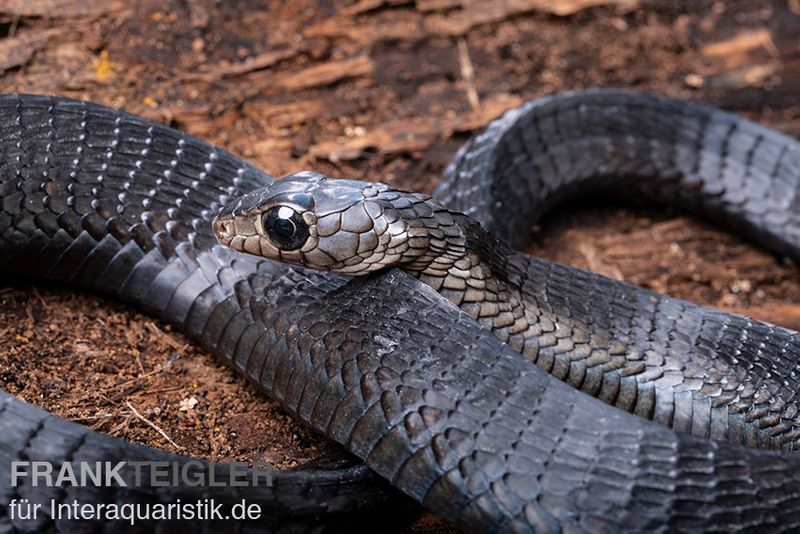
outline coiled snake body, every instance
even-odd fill
[[[798,335],[785,329],[668,298],[580,270],[521,255],[480,228],[475,221],[502,240],[513,244],[533,220],[566,196],[585,193],[627,194],[673,203],[728,224],[777,253],[799,259],[800,148],[797,141],[724,112],[691,103],[619,91],[590,91],[543,98],[511,111],[476,134],[449,166],[434,200],[381,185],[333,181],[307,172],[277,182],[251,165],[187,135],[107,108],[58,98],[10,95],[0,99],[0,271],[52,278],[112,294],[171,322],[279,399],[298,419],[343,445],[399,490],[464,527],[521,531],[769,528],[790,531],[800,525],[800,458],[792,451],[798,442]],[[275,488],[245,488],[272,513],[262,528],[281,529],[327,522],[332,526],[367,524],[390,509],[402,515],[409,505],[362,467],[336,472],[298,472],[277,476]],[[162,453],[100,436],[1,394],[0,425],[11,430],[0,439],[0,503],[21,495],[42,498],[32,487],[9,487],[5,463],[20,458],[156,457]],[[87,493],[84,498],[120,501],[215,493],[215,488],[141,489]],[[394,269],[359,278],[284,265],[216,243],[212,226],[229,247],[306,266],[362,274],[397,264],[411,274]],[[70,529],[71,523],[45,520],[36,527]],[[639,416],[629,415],[581,392],[577,388]],[[0,531],[14,523],[0,514]],[[59,500],[70,493],[52,489]]]

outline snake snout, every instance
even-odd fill
[[[229,219],[225,219],[218,216],[212,221],[212,229],[217,238],[221,243],[226,244],[231,241],[235,234],[235,230],[233,221]]]

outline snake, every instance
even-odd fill
[[[478,132],[455,154],[432,197],[379,183],[334,179],[308,170],[277,179],[235,156],[176,130],[103,106],[56,97],[11,94],[0,99],[0,272],[55,280],[118,297],[171,324],[278,400],[295,418],[341,445],[364,463],[345,468],[277,472],[274,487],[238,490],[269,509],[269,519],[251,526],[263,530],[362,527],[393,515],[399,524],[421,505],[467,530],[529,532],[625,531],[796,530],[800,523],[800,458],[794,450],[798,444],[798,334],[785,328],[704,307],[516,251],[533,223],[570,197],[623,196],[671,205],[721,223],[778,255],[798,261],[800,146],[795,139],[730,113],[693,102],[625,90],[599,89],[546,96],[510,110]],[[0,471],[12,460],[141,457],[187,459],[96,433],[1,393]],[[107,491],[9,486],[7,473],[0,472],[0,502],[7,504],[13,496],[98,499],[112,502],[205,495],[231,499],[230,488],[111,488]],[[36,528],[66,531],[72,524],[44,519]],[[0,514],[0,530],[23,527]]]

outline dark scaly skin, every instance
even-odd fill
[[[297,173],[243,196],[221,210],[214,224],[220,242],[241,251],[312,268],[362,276],[393,265],[411,273],[453,302],[486,329],[556,377],[612,405],[679,430],[703,437],[760,447],[794,449],[800,437],[800,416],[796,399],[800,334],[747,318],[705,308],[587,272],[519,253],[482,230],[477,222],[421,194],[399,191],[384,184],[333,179],[314,173]],[[268,232],[272,224],[265,215],[276,210],[297,214],[296,225],[304,225],[303,239],[288,248]]]
[[[547,98],[518,107],[474,137],[449,167],[435,196],[450,208],[468,212],[496,236],[510,243],[519,243],[529,225],[559,201],[574,195],[627,196],[678,206],[728,226],[778,254],[800,261],[800,144],[792,138],[720,110],[680,101],[623,92],[592,91]],[[623,353],[632,372],[626,379],[615,371],[590,378],[587,366],[573,360],[568,346],[537,362],[567,382],[624,409],[699,436],[745,443],[750,446],[796,448],[800,439],[797,397],[800,354],[800,338],[795,331],[669,298],[629,285],[504,249],[490,256],[495,270],[506,274],[527,300],[535,302],[536,315],[560,317],[568,328],[555,343],[580,333],[582,325],[620,342],[622,351],[606,349],[612,367],[620,364]]]
[[[192,237],[189,228],[210,236],[210,217],[189,217],[184,210],[194,209],[193,196],[204,187],[171,172],[159,195],[184,205],[150,222],[165,232],[152,234],[162,251],[174,250],[173,263],[130,261],[124,269],[136,274],[137,265],[149,265],[150,283],[126,298],[165,311],[204,346],[212,347],[283,403],[300,420],[345,446],[399,489],[467,529],[501,531],[635,531],[761,529],[788,531],[800,528],[800,458],[793,453],[751,449],[684,434],[617,410],[566,385],[525,359],[428,286],[399,270],[360,279],[293,269],[248,257]],[[58,238],[39,235],[47,217],[35,216],[45,194],[38,191],[43,175],[30,160],[18,161],[3,154],[1,173],[0,251],[4,269],[52,271],[50,267],[66,261]],[[76,202],[77,207],[96,214],[87,226],[102,239],[101,226],[119,231],[112,222],[118,209],[131,210],[146,199],[136,194],[122,196],[107,180],[109,215],[96,212],[104,203]],[[232,293],[202,292],[203,283],[177,283],[204,269]],[[27,96],[24,105],[0,109],[0,140],[14,127],[19,108],[34,107]],[[112,292],[121,285],[103,284],[115,268],[102,269],[90,262],[95,276],[84,285],[105,286]],[[166,147],[167,156],[147,155],[168,165],[176,146],[159,136],[153,146]],[[646,97],[613,93],[598,97],[635,103]],[[223,195],[227,201],[248,189],[242,182]],[[146,192],[148,168],[131,182]],[[21,190],[12,202],[19,217],[10,216],[4,202]],[[81,179],[68,175],[53,178],[61,186]],[[655,99],[668,110],[687,104]],[[460,156],[475,163],[480,153],[467,151]],[[31,137],[50,129],[22,128]],[[599,98],[587,93],[565,99]],[[158,127],[167,137],[183,135]],[[3,145],[4,152],[15,150],[13,141]],[[134,134],[140,139],[150,137],[146,131]],[[100,115],[115,112],[92,107]],[[200,311],[212,309],[201,322]],[[14,189],[20,180],[29,187]],[[146,300],[156,296],[158,307]],[[152,176],[169,169],[162,165]],[[90,189],[80,195],[96,196]]]
[[[273,181],[269,175],[219,149],[179,132],[109,108],[58,98],[0,95],[0,273],[44,277],[107,293],[138,306],[171,323],[229,363],[234,346],[222,331],[230,316],[230,302],[253,294],[248,279],[264,264],[215,246],[209,222],[217,208],[232,196]],[[12,499],[30,498],[32,503],[65,502],[174,502],[211,498],[231,505],[243,499],[262,508],[262,518],[257,522],[209,521],[137,522],[136,528],[152,531],[217,532],[221,529],[273,531],[295,531],[365,527],[379,518],[395,517],[398,529],[413,512],[410,503],[363,466],[326,470],[297,470],[274,473],[273,488],[147,487],[132,491],[124,488],[76,488],[64,491],[10,485],[11,460],[49,460],[57,467],[67,460],[112,461],[178,461],[183,464],[190,459],[106,436],[41,411],[0,390],[0,533],[20,529],[63,531],[112,528],[116,532],[131,528],[125,521],[55,522],[42,513],[38,522],[11,521],[7,505]],[[223,481],[227,468],[220,464],[210,464]]]

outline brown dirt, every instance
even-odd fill
[[[557,91],[595,86],[629,87],[703,101],[735,111],[797,136],[800,131],[800,51],[795,40],[800,22],[800,1],[762,1],[528,0],[361,0],[357,2],[167,0],[66,2],[62,0],[10,0],[0,4],[0,90],[59,94],[109,104],[184,129],[245,157],[276,175],[308,167],[340,177],[379,179],[413,190],[430,191],[444,165],[475,128],[519,102]],[[282,468],[332,453],[332,447],[297,424],[276,405],[164,325],[111,300],[54,287],[8,281],[0,294],[0,385],[31,402],[96,429],[142,443],[217,460],[270,459]],[[798,329],[800,325],[798,270],[700,221],[657,209],[585,206],[560,209],[534,235],[533,252],[641,284],[672,295],[733,310]],[[449,528],[430,517],[413,529],[428,532]],[[141,419],[159,426],[175,446]]]
[[[332,451],[334,447],[291,419],[276,403],[265,402],[262,395],[228,369],[194,347],[181,335],[171,331],[170,325],[157,322],[112,300],[76,293],[67,289],[25,285],[0,290],[0,339],[2,343],[0,382],[4,388],[27,401],[96,430],[168,450],[215,460],[244,461],[268,460],[280,469],[289,468]],[[161,428],[173,444],[145,422],[142,417]]]

